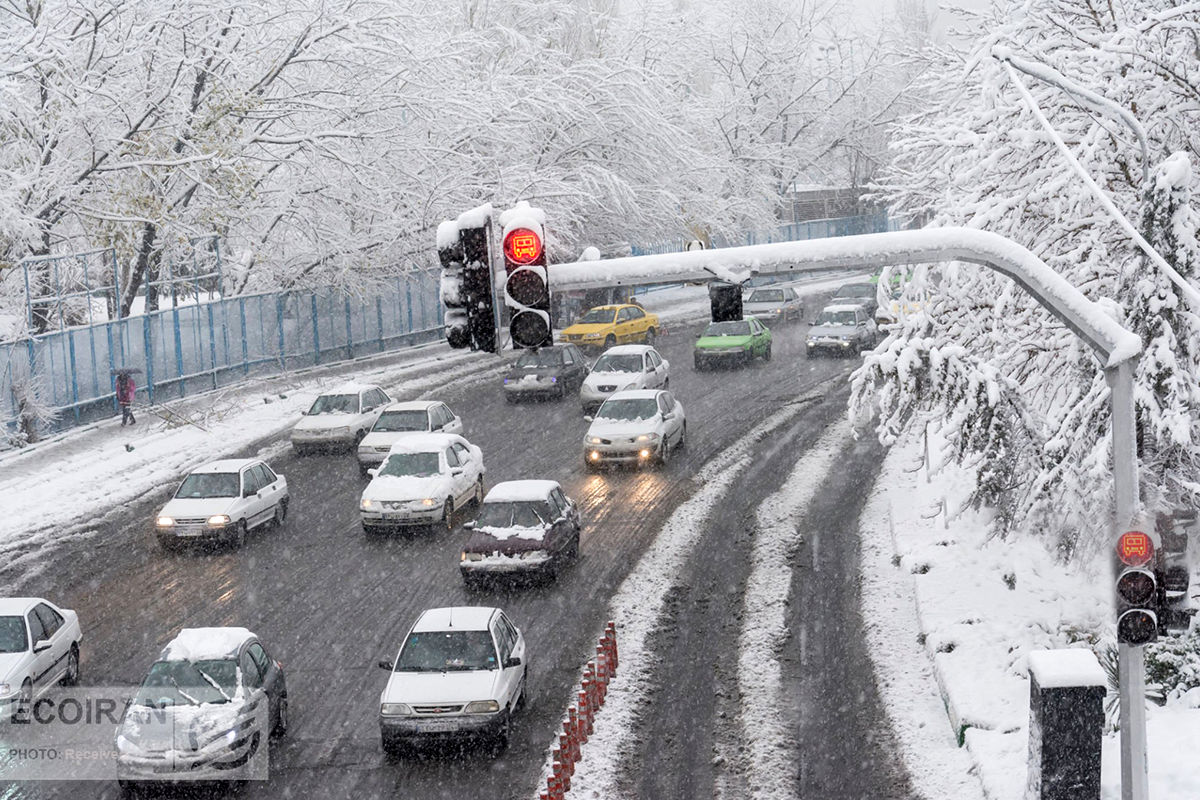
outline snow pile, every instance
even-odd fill
[[[255,635],[243,627],[206,627],[204,628],[184,628],[162,651],[160,660],[167,661],[185,660],[189,661],[218,660],[227,658],[235,655],[243,642]]]
[[[1020,800],[1024,797],[1028,741],[1030,657],[1042,650],[1097,647],[1112,637],[1113,621],[1111,583],[1104,568],[1092,575],[1064,563],[1041,542],[1028,537],[1006,540],[991,538],[987,514],[962,507],[974,483],[970,473],[949,465],[938,474],[939,446],[930,441],[936,481],[927,483],[922,443],[909,439],[892,448],[861,521],[864,617],[881,690],[913,779],[928,797],[968,797],[970,780],[950,790],[944,783],[951,775],[965,776],[961,758],[967,755],[992,800]],[[1151,794],[1156,797],[1200,797],[1200,777],[1191,761],[1174,757],[1183,741],[1200,741],[1200,712],[1187,708],[1186,695],[1180,703],[1148,707]],[[1103,798],[1119,798],[1119,738],[1110,733],[1103,741]],[[965,747],[957,753],[931,751],[926,742],[929,726],[941,727],[946,738],[957,737]],[[931,757],[945,766],[931,770]],[[930,695],[934,684],[940,697]]]

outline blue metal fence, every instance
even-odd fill
[[[302,367],[338,361],[437,339],[442,335],[442,312],[438,296],[438,276],[418,271],[385,284],[371,297],[354,297],[332,289],[247,295],[177,306],[150,313],[61,330],[0,345],[0,417],[10,432],[17,429],[19,412],[14,376],[34,375],[42,383],[43,402],[59,410],[52,429],[61,429],[113,415],[117,411],[113,370],[119,367],[137,368],[138,401],[154,402],[215,388],[252,375],[273,375]]]

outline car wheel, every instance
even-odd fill
[[[499,755],[508,747],[510,734],[510,715],[509,711],[505,710],[503,719],[497,729],[493,736],[492,746],[494,755]]]
[[[61,681],[62,686],[74,686],[79,683],[80,675],[80,658],[78,644],[73,642],[69,651],[66,671]]]
[[[32,683],[27,679],[22,684],[15,703],[13,707],[12,720],[15,723],[29,720],[29,714],[32,701]]]
[[[764,361],[770,361],[772,356],[772,343],[768,342],[763,354]]]
[[[585,457],[584,460],[584,464],[585,472],[592,473],[598,472],[600,468],[599,464]]]
[[[681,427],[680,435],[675,447],[677,449],[681,449],[685,448],[686,442],[686,421],[684,421]]]
[[[484,496],[484,483],[481,475],[476,482],[476,488],[473,500],[473,505],[477,508],[481,506]]]
[[[526,671],[523,675],[517,700],[514,706],[514,711],[524,709],[527,704],[526,698],[527,680],[527,668]]]
[[[279,700],[276,720],[271,732],[276,738],[282,737],[286,734],[288,727],[288,699],[287,695],[282,695]]]
[[[574,561],[579,558],[580,552],[581,531],[577,527],[567,551],[567,555],[570,560]]]
[[[604,344],[604,348],[610,348],[616,344],[616,339],[614,335],[610,334],[605,339]]]
[[[662,387],[664,389],[668,389],[670,384],[670,380],[669,377],[666,377],[663,382]]]
[[[233,531],[229,536],[229,544],[236,548],[240,548],[245,544],[247,529],[246,521],[244,519],[238,521]]]
[[[451,498],[447,498],[444,504],[442,518],[441,522],[447,531],[453,530],[453,503]]]
[[[702,359],[697,356],[694,359],[694,368],[696,372],[700,372],[704,371],[704,367]]]
[[[288,500],[283,498],[276,506],[273,518],[273,526],[277,529],[281,528],[284,524],[287,516],[288,506]]]
[[[671,449],[668,438],[664,436],[664,438],[660,447],[660,453],[658,459],[659,466],[665,466],[669,463],[671,455]]]
[[[397,757],[403,754],[404,748],[403,743],[398,739],[387,736],[381,736],[381,746],[384,753],[390,757]]]
[[[656,332],[654,328],[650,328],[646,331],[645,338],[645,344],[650,345],[654,345],[656,337]]]

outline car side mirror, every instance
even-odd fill
[[[51,648],[51,643],[49,639],[40,639],[33,645],[32,652],[35,653],[41,653]]]
[[[252,496],[256,493],[249,488],[245,488],[242,493],[242,497],[244,498]]]
[[[508,668],[520,666],[522,664],[522,660],[519,657],[511,656],[504,661],[504,668]]]
[[[367,474],[372,478],[377,476],[380,468],[373,468],[375,467],[367,469]]]
[[[674,415],[672,412],[664,412],[661,416],[664,421],[668,420],[673,419]]]
[[[394,663],[389,660],[380,660],[378,663],[379,668],[391,671],[394,669]]]
[[[451,471],[451,475],[454,476],[461,476],[463,473],[463,469],[459,468],[460,469],[455,469]]]
[[[466,530],[475,530],[476,526],[476,521],[470,520],[462,523],[462,528]]]
[[[652,365],[645,368],[645,372],[649,373],[653,373],[655,369]]]
[[[594,421],[594,417],[590,415],[585,415],[584,418],[585,421],[590,423]]]

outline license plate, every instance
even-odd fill
[[[457,727],[454,723],[446,722],[433,722],[429,723],[423,723],[420,727],[421,731],[432,733],[442,733],[455,731]]]

